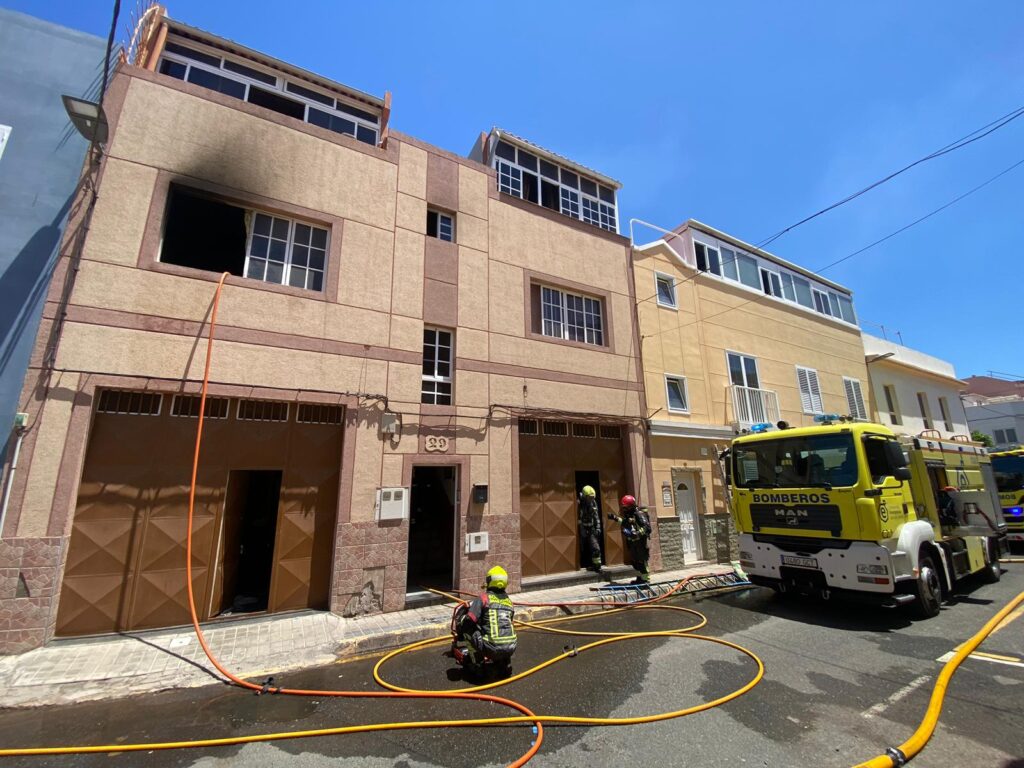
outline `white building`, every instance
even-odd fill
[[[917,435],[926,430],[935,430],[943,437],[969,434],[968,421],[959,393],[964,388],[964,382],[958,379],[952,363],[887,340],[864,334],[863,340],[871,390],[871,406],[876,422],[893,427],[896,432],[909,435]]]
[[[995,449],[1003,449],[1019,446],[1024,435],[1024,399],[1018,396],[986,397],[975,395],[970,395],[965,409],[971,430],[977,430],[992,437]]]

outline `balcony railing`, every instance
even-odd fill
[[[741,428],[749,428],[752,424],[763,423],[776,424],[781,418],[777,393],[771,390],[757,389],[736,385],[732,385],[732,399],[734,418]]]

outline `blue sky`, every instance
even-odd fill
[[[754,243],[876,179],[1024,104],[1024,2],[685,3],[681,2],[522,2],[513,4],[405,2],[375,3],[166,0],[171,16],[376,95],[393,92],[393,127],[464,155],[478,133],[496,124],[622,181],[621,220],[637,217],[669,229],[690,216]],[[1024,376],[1021,312],[1024,284],[1024,170],[1023,165],[962,202],[886,243],[822,274],[852,289],[864,331],[899,331],[905,344],[952,361],[961,377],[993,370]],[[814,270],[905,225],[1024,158],[1023,117],[976,144],[922,166],[777,240],[771,251]],[[92,0],[0,1],[15,9],[105,37],[111,4]],[[126,1],[118,38],[125,37]],[[657,235],[639,231],[640,242]]]

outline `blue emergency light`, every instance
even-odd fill
[[[837,414],[822,414],[814,417],[814,422],[826,424],[830,424],[835,421],[839,421],[841,417]]]
[[[1005,508],[1004,511],[1005,513],[1016,516],[1021,516],[1024,512],[1024,508],[1018,506],[1014,507]]]
[[[750,428],[750,432],[757,434],[765,432],[769,430],[773,426],[768,423],[759,423],[753,424]]]

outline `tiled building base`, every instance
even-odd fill
[[[0,539],[0,654],[15,654],[41,646],[53,633],[57,587],[63,550],[63,540],[58,537],[12,538]]]

